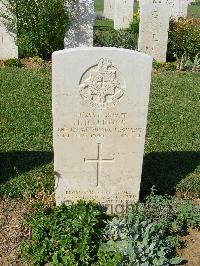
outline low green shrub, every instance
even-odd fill
[[[184,228],[189,226],[194,227],[200,227],[200,207],[192,204],[188,201],[182,201],[175,198],[158,196],[153,193],[146,199],[145,203],[140,203],[133,205],[132,209],[123,217],[115,218],[108,222],[105,231],[105,236],[106,242],[101,245],[99,252],[100,261],[110,256],[110,261],[114,260],[113,254],[118,254],[118,264],[112,264],[115,265],[131,265],[135,266],[140,265],[158,265],[162,266],[167,265],[178,265],[182,260],[176,256],[175,249],[180,246],[179,236]]]
[[[187,54],[183,54],[183,55],[179,63],[179,69],[183,71],[200,71],[200,55],[198,54],[195,56],[194,61],[192,60],[191,59]]]
[[[192,2],[191,1],[190,5],[200,6],[200,0],[196,0]]]
[[[133,21],[131,22],[130,26],[129,30],[130,29],[132,33],[137,34],[139,34],[139,29],[140,19],[140,15],[138,11],[137,13],[135,13],[133,17]]]
[[[106,19],[99,21],[101,20],[95,20],[94,33],[94,46],[101,47],[113,47],[129,49],[136,50],[137,48],[139,29],[139,15],[135,13],[133,21],[128,29],[119,30],[115,30],[113,27],[113,21],[111,20]]]
[[[53,206],[49,209],[45,209],[42,204],[37,204],[31,216],[25,221],[31,230],[31,234],[29,239],[21,244],[21,248],[22,256],[32,265],[42,265],[49,261],[53,265],[65,265],[69,266],[76,265],[90,265],[97,261],[97,255],[99,247],[99,244],[103,236],[103,230],[105,226],[105,220],[106,216],[100,212],[97,205],[91,202],[87,203],[80,201],[78,204],[67,206],[63,204],[59,207]]]
[[[153,63],[153,67],[155,70],[168,71],[174,71],[178,68],[177,67],[176,63],[172,62],[160,62],[154,61]]]
[[[180,60],[184,54],[185,54],[191,58],[191,60],[194,60],[195,56],[200,52],[200,19],[196,18],[196,19],[192,18],[188,19],[189,18],[181,18],[177,21],[171,20],[170,23],[169,35],[168,52],[168,57],[171,58],[177,58]]]
[[[101,212],[95,203],[86,203],[82,201],[76,204],[70,206],[62,205],[58,207],[37,203],[33,210],[32,215],[28,218],[26,222],[31,231],[29,239],[22,243],[21,248],[22,256],[32,265],[40,265],[46,263],[51,263],[51,265],[81,265],[106,266],[131,265],[135,266],[142,265],[151,265],[162,266],[175,265],[179,264],[182,260],[176,256],[176,248],[180,246],[179,237],[187,227],[200,228],[200,206],[197,206],[186,200],[180,200],[174,197],[161,196],[155,195],[154,191],[146,199],[143,203],[134,204],[130,210],[123,216],[119,217],[107,216]]]
[[[94,46],[101,47],[113,47],[129,49],[133,49],[133,50],[137,49],[137,40],[138,36],[135,34],[134,34],[129,30],[116,30],[112,29],[110,30],[105,30],[107,31],[101,30],[95,30],[94,33]]]
[[[22,67],[23,65],[20,60],[20,59],[15,58],[13,59],[8,59],[4,61],[4,66],[11,67]]]
[[[5,13],[0,15],[4,17],[5,23],[13,33],[14,31],[17,35],[17,44],[19,48],[19,53],[21,57],[29,57],[38,56],[44,58],[50,57],[51,53],[56,50],[63,49],[63,44],[64,36],[67,28],[69,24],[69,20],[68,13],[64,6],[64,0],[39,0],[41,1],[33,0],[7,0],[7,9]]]

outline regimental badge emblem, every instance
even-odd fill
[[[88,69],[83,75],[80,81],[80,94],[83,100],[88,104],[92,106],[100,109],[116,105],[122,98],[125,92],[125,83],[123,79],[121,74],[116,67],[114,67],[111,60],[107,58],[101,58],[98,64]]]

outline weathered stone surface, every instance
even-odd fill
[[[124,211],[127,205],[138,200],[140,187],[146,127],[151,76],[152,60],[150,56],[130,50],[111,48],[77,48],[60,51],[53,53],[53,118],[54,146],[54,165],[56,181],[55,191],[57,204],[75,202],[80,199],[96,201],[107,207],[109,212],[119,213]]]
[[[168,3],[170,7],[170,17],[175,19],[176,20],[179,18],[180,14],[180,0],[166,0]]]
[[[5,21],[0,16],[0,60],[5,60],[11,58],[18,58],[18,48],[15,43],[15,40],[16,36],[8,30],[8,29],[5,25]],[[0,13],[1,13],[5,12],[6,8],[2,1],[0,4]]]
[[[114,27],[116,30],[121,29],[123,29],[128,28],[133,19],[133,12],[134,4],[134,0],[115,0],[115,4],[114,21]]]
[[[64,41],[64,47],[67,48],[84,47],[88,47],[93,46],[93,35],[94,13],[94,4],[93,0],[70,0],[66,2],[66,7],[70,10],[71,18],[71,22],[70,27],[66,34]]]
[[[190,0],[179,0],[180,2],[180,7],[179,16],[182,17],[187,17],[188,7],[192,1]]]
[[[190,0],[165,0],[169,3],[171,10],[171,17],[177,20],[178,20],[179,17],[186,17],[187,15],[188,6],[189,6],[192,1]]]
[[[168,36],[170,13],[170,6],[166,0],[140,0],[140,19],[139,36],[138,47],[139,51],[141,51],[150,55],[156,60],[162,62],[166,62],[166,56],[167,48]]]
[[[116,0],[104,0],[104,13],[103,13],[105,18],[112,19],[114,19],[115,1]]]

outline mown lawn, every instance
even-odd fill
[[[45,188],[49,191],[53,191],[53,159],[52,136],[51,99],[51,71],[47,68],[24,69],[14,68],[0,68],[0,103],[1,107],[0,112],[0,128],[1,132],[0,145],[1,149],[0,156],[0,195],[16,197],[26,194],[34,194],[37,189],[37,184],[36,179],[40,179]],[[159,193],[173,193],[178,185],[180,192],[195,192],[200,196],[200,150],[199,111],[200,75],[196,73],[160,72],[153,74],[148,123],[142,181],[141,197],[149,193],[151,186],[155,185]]]
[[[94,7],[95,11],[103,11],[104,7],[104,0],[95,0],[94,3]]]
[[[200,2],[199,5],[190,5],[188,8],[188,16],[191,17],[200,18]]]

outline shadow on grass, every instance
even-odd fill
[[[49,152],[33,151],[21,151],[23,152],[18,151],[15,151],[11,152],[0,152],[0,184],[6,183],[8,181],[12,178],[18,175],[19,173],[23,173],[28,171],[34,168],[41,166],[50,162],[53,160],[53,153]]]
[[[143,169],[142,176],[141,185],[140,198],[142,199],[149,194],[151,187],[154,185],[157,190],[158,194],[174,194],[176,185],[184,178],[190,173],[194,171],[200,163],[200,152],[183,152],[154,152],[150,153],[144,157]]]
[[[143,170],[141,184],[141,188],[140,197],[141,199],[148,195],[152,186],[155,186],[159,194],[174,194],[176,185],[190,173],[194,171],[200,163],[200,152],[152,152],[144,157]],[[46,164],[53,160],[53,153],[49,152],[32,151],[28,151],[16,152],[0,152],[0,184],[5,183],[19,174],[27,172],[33,169]]]

